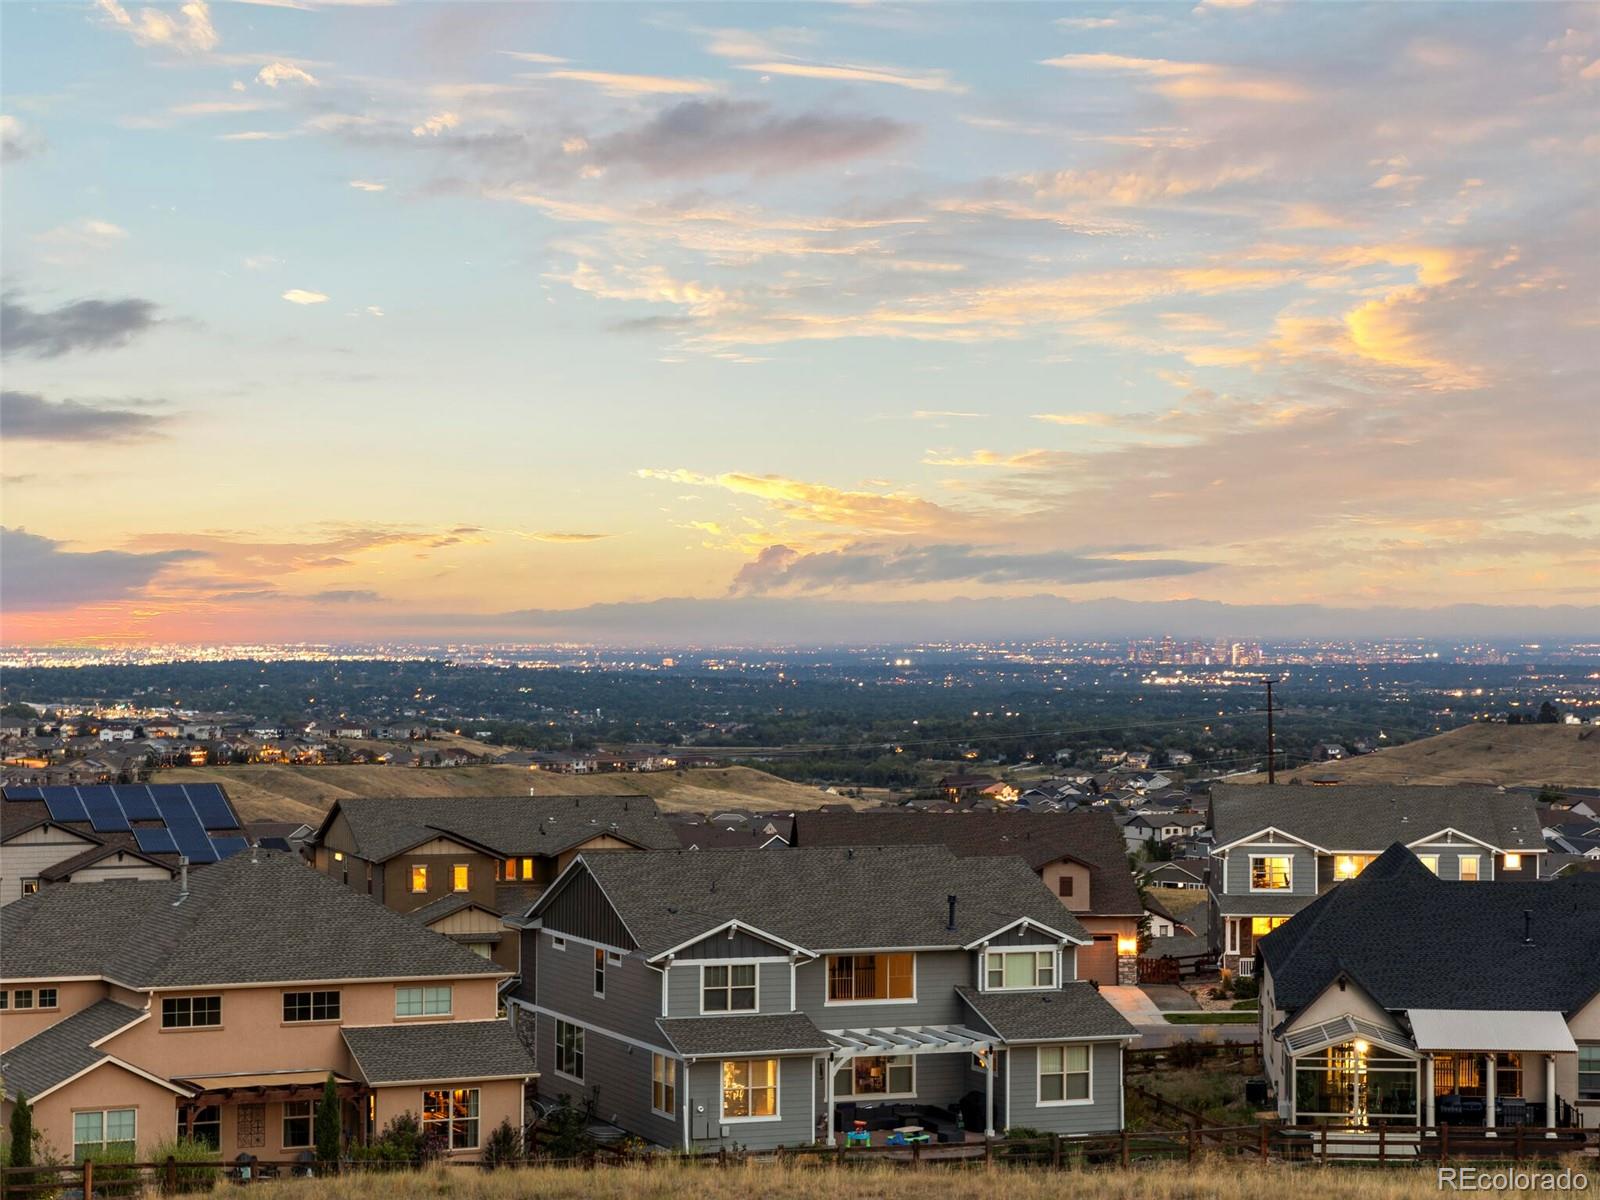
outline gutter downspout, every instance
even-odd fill
[[[682,1149],[685,1154],[689,1153],[691,1146],[690,1123],[690,1107],[691,1103],[689,1081],[691,1064],[693,1060],[685,1058],[682,1062],[683,1076],[682,1099]]]
[[[998,1047],[992,1043],[989,1051],[985,1081],[986,1120],[985,1137],[991,1138],[995,1137],[994,1120],[994,1097],[995,1067],[998,1054]]]

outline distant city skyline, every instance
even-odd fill
[[[5,644],[527,639],[771,644],[952,636],[1571,637],[1600,634],[1600,225],[1595,200],[1600,20],[1581,4],[636,4],[393,4],[299,0],[169,5],[103,1],[5,6],[3,116],[4,459],[0,591]]]

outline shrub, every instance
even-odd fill
[[[168,1157],[175,1159],[177,1190],[181,1192],[209,1191],[213,1188],[220,1174],[219,1162],[220,1152],[203,1141],[181,1136],[155,1143],[148,1149],[149,1161],[162,1165]]]
[[[334,1076],[330,1073],[325,1082],[323,1097],[316,1111],[314,1123],[314,1134],[318,1160],[326,1166],[335,1168],[340,1158],[343,1140],[342,1119],[342,1106]]]
[[[492,1169],[514,1165],[524,1157],[523,1137],[520,1129],[512,1125],[508,1118],[503,1120],[489,1135],[484,1147],[483,1162],[485,1167]]]
[[[1205,1060],[1206,1052],[1200,1043],[1191,1041],[1181,1041],[1169,1047],[1166,1055],[1169,1066],[1180,1069],[1188,1069],[1200,1066]]]
[[[1259,981],[1253,977],[1242,977],[1236,979],[1233,984],[1233,994],[1236,998],[1245,999],[1251,999],[1259,996]]]
[[[586,1156],[595,1149],[596,1142],[588,1130],[588,1116],[582,1109],[572,1103],[570,1097],[563,1094],[558,1099],[558,1105],[539,1123],[541,1148],[545,1154],[554,1159],[576,1159]]]
[[[19,1092],[9,1123],[9,1143],[6,1164],[13,1167],[25,1167],[33,1164],[33,1137],[32,1110],[25,1094]]]

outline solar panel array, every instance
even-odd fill
[[[87,822],[95,832],[132,832],[141,852],[187,855],[192,864],[214,863],[249,846],[239,823],[220,786],[214,784],[154,785],[122,785],[23,787],[5,788],[5,799],[43,801],[52,819],[61,822]],[[161,821],[161,826],[134,824]]]

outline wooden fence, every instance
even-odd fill
[[[600,1148],[574,1160],[533,1155],[502,1166],[574,1166],[593,1169],[628,1164],[650,1167],[685,1166],[715,1168],[762,1160],[822,1168],[882,1165],[912,1169],[1019,1168],[1066,1170],[1099,1167],[1135,1168],[1159,1162],[1192,1162],[1203,1155],[1220,1155],[1242,1160],[1335,1166],[1420,1167],[1467,1159],[1479,1162],[1552,1162],[1570,1154],[1600,1161],[1600,1130],[1515,1127],[1495,1130],[1384,1125],[1368,1128],[1327,1126],[1219,1125],[1200,1120],[1172,1130],[974,1140],[959,1144],[863,1147],[810,1145],[763,1153],[722,1151],[699,1154],[653,1153],[633,1154]],[[45,1200],[78,1190],[81,1197],[129,1197],[149,1192],[170,1195],[210,1190],[220,1178],[243,1184],[264,1184],[309,1170],[305,1162],[255,1162],[246,1176],[231,1162],[178,1162],[170,1158],[162,1162],[0,1168],[0,1196]],[[340,1174],[414,1170],[416,1163],[341,1163]],[[478,1164],[452,1163],[458,1169],[487,1169]]]

